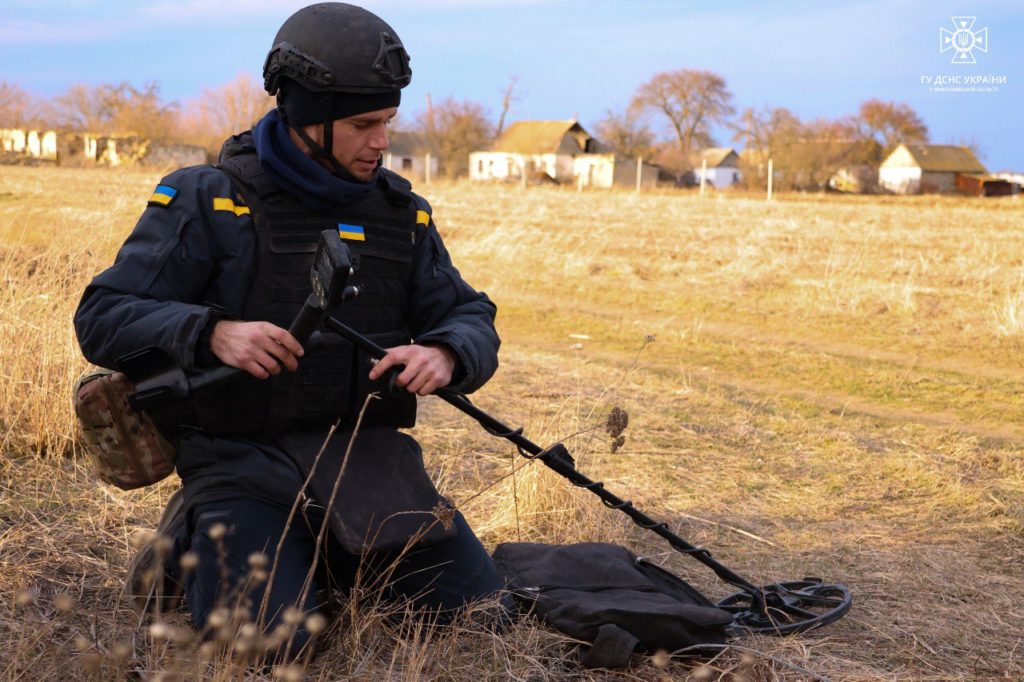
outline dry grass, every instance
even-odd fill
[[[809,680],[800,667],[835,680],[1019,679],[1022,675],[1024,467],[1020,456],[1024,334],[1021,285],[1024,250],[1021,202],[922,198],[786,197],[772,204],[741,196],[642,195],[439,185],[428,188],[442,232],[467,278],[499,302],[503,368],[475,400],[544,445],[565,436],[581,467],[758,583],[817,574],[849,584],[856,596],[850,616],[817,633],[785,639],[749,638],[710,661],[642,659],[615,679]],[[0,679],[114,679],[130,669],[230,680],[247,674],[227,660],[202,661],[196,644],[185,642],[172,616],[156,638],[118,596],[134,533],[153,525],[174,483],[128,494],[95,483],[81,461],[69,404],[70,385],[83,369],[69,321],[88,278],[108,264],[158,178],[133,172],[0,168],[0,336],[4,376],[0,389]],[[441,488],[460,507],[488,546],[507,540],[612,540],[653,556],[715,597],[728,591],[705,571],[553,475],[527,463],[449,407],[430,399],[417,432]],[[329,633],[330,648],[305,671],[313,679],[595,679],[573,663],[570,642],[525,622],[499,638],[465,624],[445,634],[390,624],[379,606],[343,620]],[[631,413],[626,444],[613,456],[605,433],[593,429],[615,404]],[[658,337],[636,359],[649,333]]]

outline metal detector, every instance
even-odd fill
[[[664,522],[656,521],[606,489],[602,482],[592,480],[576,470],[574,460],[566,447],[559,442],[545,449],[524,437],[522,428],[510,428],[473,404],[464,394],[447,387],[436,390],[434,394],[474,419],[489,433],[512,442],[523,457],[540,461],[576,486],[586,489],[598,496],[607,507],[621,511],[631,518],[635,524],[664,538],[676,550],[692,557],[711,569],[719,578],[741,590],[717,602],[717,606],[733,614],[732,628],[742,631],[782,635],[807,631],[834,622],[847,613],[852,606],[852,595],[845,585],[808,577],[798,581],[786,581],[757,587],[717,561],[707,549],[696,547],[671,531]],[[387,355],[384,349],[333,317],[327,316],[323,322],[326,326],[377,359]]]

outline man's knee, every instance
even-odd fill
[[[271,654],[278,650],[294,653],[304,647],[310,638],[303,622],[313,608],[316,585],[312,580],[306,588],[306,579],[312,559],[312,539],[300,519],[287,530],[279,558],[275,564],[276,549],[285,530],[287,511],[251,500],[234,500],[198,506],[192,513],[192,549],[196,559],[194,568],[186,578],[186,599],[195,625],[204,637],[225,643],[243,643],[248,648],[262,648]]]

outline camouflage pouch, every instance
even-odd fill
[[[134,489],[155,483],[165,478],[175,469],[176,448],[162,436],[148,415],[134,411],[128,403],[128,397],[135,389],[123,373],[110,370],[101,370],[84,375],[76,382],[73,392],[74,409],[79,420],[87,451],[101,480],[125,490]]]

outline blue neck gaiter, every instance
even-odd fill
[[[305,207],[312,209],[324,209],[353,202],[365,197],[376,183],[376,179],[367,182],[345,179],[333,174],[299,149],[289,137],[287,127],[280,121],[279,112],[275,109],[266,114],[253,128],[253,139],[261,166],[276,184],[297,197]]]

